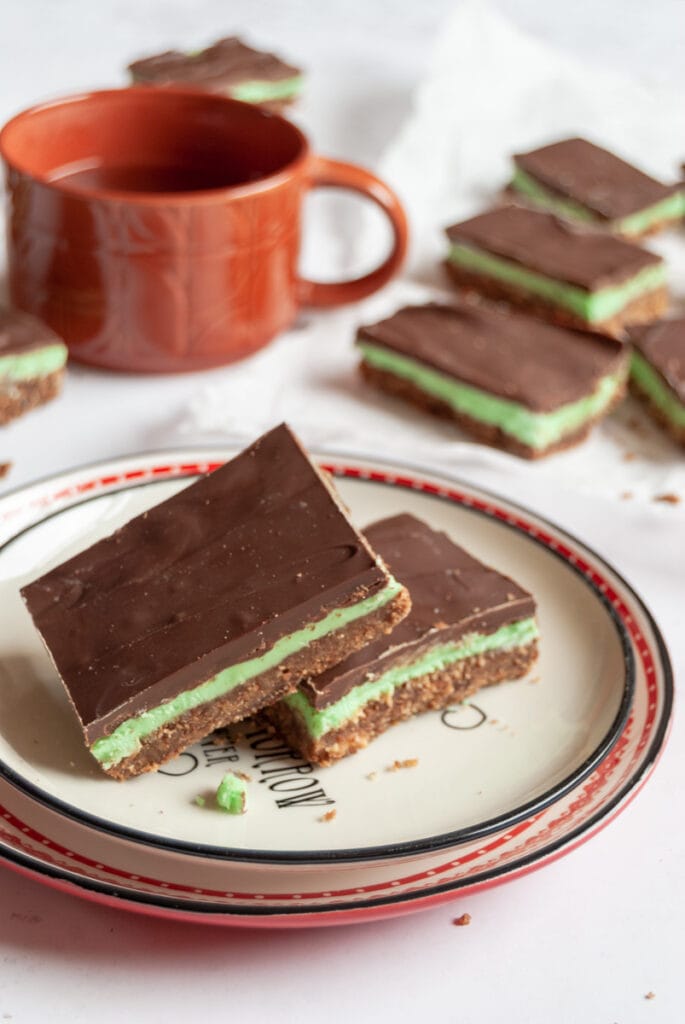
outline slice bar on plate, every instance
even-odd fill
[[[155,86],[186,86],[224,94],[232,98],[278,110],[295,100],[301,91],[303,82],[302,71],[286,63],[273,54],[257,50],[245,44],[238,37],[227,37],[202,50],[191,53],[169,51],[134,61],[128,68],[135,84],[147,84]]]
[[[534,598],[512,580],[474,558],[447,537],[411,515],[404,514],[374,523],[365,534],[387,563],[392,573],[408,588],[412,602],[411,612],[392,632],[321,675],[305,680],[296,692],[264,712],[288,742],[307,759],[325,765],[360,749],[390,726],[423,711],[444,708],[463,699],[484,686],[523,676],[537,658],[537,629]]]
[[[60,338],[37,318],[23,312],[0,308],[0,426],[53,398],[59,393],[68,353],[66,346]]]
[[[357,343],[363,356],[362,373],[374,385],[431,412],[454,420],[477,440],[498,446],[526,458],[537,458],[575,444],[621,399],[625,391],[629,357],[627,346],[603,335],[559,327],[521,314],[503,312],[483,304],[462,304],[458,306],[432,304],[401,309],[391,318],[359,329]]]
[[[409,596],[347,519],[334,493],[284,424],[266,434],[238,456],[22,589],[22,596],[44,640],[82,724],[87,745],[106,772],[120,779],[155,768],[217,727],[239,720],[295,689],[302,675],[321,672],[393,627],[409,610]]]
[[[681,219],[685,213],[685,190],[681,184],[667,185],[654,179],[610,152],[582,138],[570,138],[513,157],[515,170],[509,190],[534,205],[573,220],[595,225],[627,237],[638,237],[658,230]]]
[[[661,322],[631,331],[630,336],[634,346],[631,364],[630,384],[632,392],[643,401],[653,418],[663,426],[677,443],[685,446],[685,317]]]
[[[447,229],[450,246],[447,262],[448,271],[459,286],[496,299],[503,299],[558,323],[619,335],[628,325],[649,322],[664,314],[668,301],[666,265],[661,257],[636,245],[597,229],[571,224],[550,214],[513,205],[489,211]]]

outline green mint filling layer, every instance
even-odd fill
[[[685,407],[674,392],[665,384],[660,376],[644,358],[635,350],[631,358],[630,374],[641,389],[672,423],[679,427],[685,427]]]
[[[143,739],[185,713],[203,704],[223,696],[263,672],[275,667],[286,658],[304,649],[312,642],[384,606],[400,592],[401,586],[390,576],[390,582],[379,592],[351,606],[335,609],[322,619],[280,639],[265,654],[231,666],[191,690],[183,692],[170,700],[121,723],[111,734],[94,742],[90,748],[93,755],[107,768],[138,752]]]
[[[231,814],[242,814],[246,811],[247,789],[245,781],[233,773],[227,773],[223,777],[216,791],[216,803],[223,810]]]
[[[537,413],[516,402],[483,391],[407,357],[373,345],[361,340],[358,344],[368,364],[408,381],[425,393],[446,403],[456,411],[484,423],[497,427],[523,444],[536,449],[543,449],[577,430],[587,421],[596,417],[609,406],[624,383],[625,372],[602,376],[592,394],[546,413]]]
[[[644,268],[622,284],[608,287],[592,292],[529,270],[515,263],[470,246],[457,243],[452,243],[448,257],[451,262],[467,270],[506,282],[557,305],[568,309],[589,323],[599,323],[617,314],[633,300],[666,284],[667,273],[665,264],[661,263]]]
[[[524,171],[517,167],[511,182],[511,187],[539,206],[563,216],[589,223],[594,223],[597,219],[592,211],[576,202],[554,194],[546,189]]]
[[[611,231],[626,235],[639,235],[661,222],[679,219],[685,215],[685,192],[679,191],[650,206],[618,219],[608,221],[600,217],[593,211],[577,202],[557,195],[550,191],[520,168],[516,168],[511,184],[512,188],[524,195],[535,204],[548,210],[579,221],[607,226]]]
[[[47,376],[59,370],[65,365],[67,358],[67,347],[60,343],[56,343],[39,349],[19,354],[4,356],[0,358],[0,381],[23,381]]]
[[[288,705],[303,721],[310,735],[317,740],[328,732],[340,728],[360,714],[368,703],[390,696],[397,688],[419,677],[444,670],[460,660],[495,650],[506,650],[515,647],[528,645],[539,636],[536,620],[532,617],[503,627],[491,634],[473,633],[456,642],[435,646],[410,663],[395,666],[377,678],[356,686],[338,701],[322,709],[315,709],[299,690],[283,699]]]
[[[256,80],[244,82],[229,88],[228,94],[238,100],[257,104],[291,99],[301,91],[303,83],[303,76],[295,76],[279,81]]]

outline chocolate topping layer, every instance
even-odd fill
[[[274,54],[256,50],[246,45],[237,37],[230,37],[220,40],[198,53],[190,54],[172,50],[135,61],[127,68],[137,81],[158,85],[185,83],[205,86],[209,88],[219,88],[249,81],[279,81],[294,77],[301,73],[299,69],[284,62]]]
[[[465,244],[514,262],[553,279],[570,283],[590,291],[621,283],[645,268],[663,262],[660,257],[638,246],[598,230],[567,223],[548,213],[507,205],[446,228],[446,232],[451,242]]]
[[[364,538],[353,527],[287,427],[282,425],[269,432],[227,464],[134,519],[109,536],[22,589],[22,596],[48,647],[91,742],[107,734],[121,722],[196,685],[230,665],[264,653],[278,640],[332,610],[378,592],[389,580]]]
[[[532,616],[535,612],[535,602],[531,595],[507,577],[480,562],[450,540],[446,535],[407,513],[372,523],[365,531],[366,537],[386,562],[396,579],[408,588],[412,602],[411,612],[390,633],[351,655],[346,661],[303,683],[301,687],[314,708],[323,708],[339,700],[350,690],[371,676],[376,677],[396,664],[410,661],[429,646],[456,641],[470,633],[491,633],[503,626]]]
[[[63,344],[62,339],[38,318],[18,310],[6,308],[0,308],[0,358],[11,355],[32,351],[56,344]]]
[[[685,318],[665,320],[629,331],[630,339],[641,354],[663,378],[681,402],[685,404]]]
[[[572,138],[548,145],[524,154],[516,154],[513,159],[516,165],[551,191],[576,201],[608,220],[616,220],[655,205],[678,191],[681,185],[668,186],[652,178],[610,152],[582,138]]]
[[[459,306],[435,304],[403,308],[391,317],[374,325],[361,327],[358,337],[426,364],[462,382],[543,413],[583,398],[594,390],[600,379],[619,370],[627,358],[626,347],[619,342],[604,335],[558,327],[515,312],[503,313],[491,307],[463,303]]]

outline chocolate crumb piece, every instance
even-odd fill
[[[677,494],[671,493],[666,493],[657,495],[652,499],[656,502],[671,504],[675,505],[681,503],[681,498]]]
[[[246,786],[244,780],[230,772],[225,774],[216,792],[216,802],[218,807],[230,814],[244,814],[246,810]]]
[[[8,474],[12,467],[11,461],[6,463],[0,463],[0,478],[2,478]]]
[[[331,809],[323,815],[318,819],[321,822],[329,822],[335,819],[337,815],[337,809]]]
[[[653,991],[649,991],[645,996],[644,998],[647,1000],[651,1000],[655,998],[655,994]]]
[[[407,768],[411,768],[416,767],[419,763],[418,758],[409,758],[411,759],[399,760],[395,760],[392,765],[387,767],[385,771],[393,772]]]
[[[463,914],[453,920],[453,925],[461,927],[470,925],[471,921],[471,915],[467,913],[463,913]]]
[[[629,491],[623,491],[620,496],[622,500],[629,500],[633,498],[633,492]]]
[[[629,451],[624,453],[623,458],[624,461],[632,461],[637,457],[635,452]]]

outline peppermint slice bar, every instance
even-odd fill
[[[627,326],[653,321],[664,313],[668,303],[666,266],[662,258],[634,244],[599,230],[562,221],[551,214],[513,205],[492,210],[446,229],[450,244],[446,266],[459,287],[496,299],[503,299],[555,322],[619,336]]]
[[[227,37],[200,51],[188,53],[172,50],[135,61],[128,68],[134,83],[158,86],[176,85],[193,87],[224,94],[232,98],[277,110],[293,102],[300,95],[304,79],[300,69],[286,63],[273,54],[253,49],[237,37]]]
[[[685,317],[661,322],[631,331],[630,338],[634,346],[631,363],[630,378],[631,391],[643,401],[653,418],[664,427],[677,443],[685,446]]]
[[[572,220],[602,227],[622,236],[635,238],[658,231],[681,220],[685,213],[685,191],[681,184],[667,185],[651,177],[612,153],[582,138],[570,138],[513,157],[515,169],[510,186],[511,193],[538,207]]]
[[[0,426],[55,397],[61,389],[64,368],[68,354],[66,346],[58,336],[37,318],[18,310],[0,309]]]
[[[105,771],[119,780],[153,769],[216,728],[241,719],[294,690],[304,674],[321,672],[393,627],[409,611],[409,596],[347,519],[334,492],[284,424],[266,434],[230,462],[137,517],[112,534],[22,589],[22,596],[45,643],[83,727],[87,746]]]
[[[359,329],[357,343],[362,355],[361,373],[371,384],[436,415],[452,419],[478,441],[500,447],[525,458],[538,458],[580,442],[625,394],[629,360],[627,345],[604,335],[558,327],[519,313],[507,313],[486,305],[464,303],[458,306],[433,304],[403,308],[386,320]]]
[[[297,691],[264,712],[288,742],[306,759],[325,766],[362,748],[395,723],[431,709],[440,709],[463,700],[481,687],[524,676],[537,657],[538,631],[533,597],[512,580],[474,558],[447,537],[411,515],[404,514],[375,523],[366,530],[367,539],[380,552],[395,576],[410,590],[412,611],[392,632],[317,677],[305,679]]]

